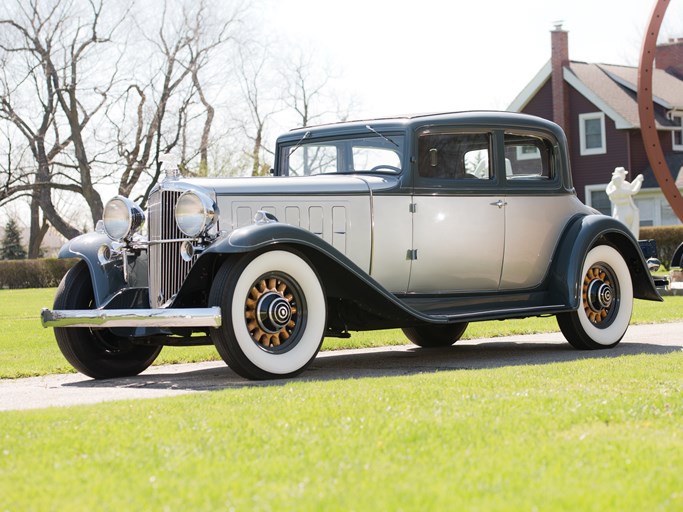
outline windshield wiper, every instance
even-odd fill
[[[372,132],[376,134],[388,142],[392,144],[398,148],[400,148],[400,146],[394,141],[376,130],[369,125],[364,126]]]
[[[290,156],[302,145],[303,141],[311,136],[311,132],[310,131],[306,131],[302,137],[294,146],[294,147],[290,150],[289,155]]]

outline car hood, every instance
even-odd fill
[[[319,176],[295,177],[255,177],[233,178],[212,178],[182,179],[177,181],[178,185],[185,183],[192,187],[210,189],[217,195],[247,195],[280,194],[295,195],[304,194],[334,194],[374,192],[392,189],[398,186],[398,177],[390,176],[375,176],[321,175]]]

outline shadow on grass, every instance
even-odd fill
[[[531,343],[506,341],[502,342],[489,341],[485,343],[467,342],[446,348],[426,349],[413,346],[384,347],[362,351],[321,352],[310,367],[297,378],[266,381],[250,381],[242,378],[220,363],[213,363],[211,367],[186,371],[163,372],[169,367],[150,370],[136,377],[101,380],[86,380],[64,384],[65,387],[88,388],[127,388],[162,389],[182,391],[205,391],[247,387],[280,386],[292,382],[301,382],[411,375],[423,373],[494,368],[523,365],[534,365],[567,362],[588,359],[600,359],[642,354],[666,354],[683,350],[683,345],[663,345],[633,342],[623,342],[613,349],[590,351],[575,350],[566,343],[537,342]]]

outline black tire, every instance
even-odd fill
[[[598,245],[589,251],[585,258],[582,270],[581,296],[579,309],[573,312],[558,314],[557,321],[562,333],[570,344],[577,349],[602,349],[614,347],[621,341],[629,325],[633,306],[633,286],[628,266],[619,252],[610,246]]]
[[[209,301],[211,306],[220,306],[223,320],[222,327],[211,329],[211,337],[220,355],[233,371],[245,378],[257,380],[292,377],[300,373],[313,361],[321,346],[326,326],[326,305],[324,293],[318,275],[307,260],[295,253],[281,250],[275,250],[255,255],[246,255],[237,260],[229,259],[219,269],[211,289]]]
[[[460,339],[468,326],[467,322],[443,325],[426,325],[417,327],[403,328],[402,330],[406,337],[414,344],[424,348],[430,348],[447,347],[452,345]]]
[[[163,347],[133,344],[129,339],[116,336],[108,329],[74,328],[53,328],[57,343],[66,360],[78,371],[95,379],[104,379],[137,375],[151,365]],[[94,308],[94,296],[88,268],[84,261],[80,261],[66,273],[59,286],[55,298],[54,309],[61,310],[90,309]]]

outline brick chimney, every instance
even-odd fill
[[[569,108],[567,87],[565,85],[563,77],[563,68],[569,66],[568,37],[568,32],[562,29],[561,23],[557,23],[551,33],[551,80],[553,112],[553,121],[562,127],[567,132],[569,127]]]
[[[679,38],[677,39],[671,39],[666,43],[661,44],[656,47],[655,56],[655,67],[675,76],[678,78],[683,80],[683,38]]]

